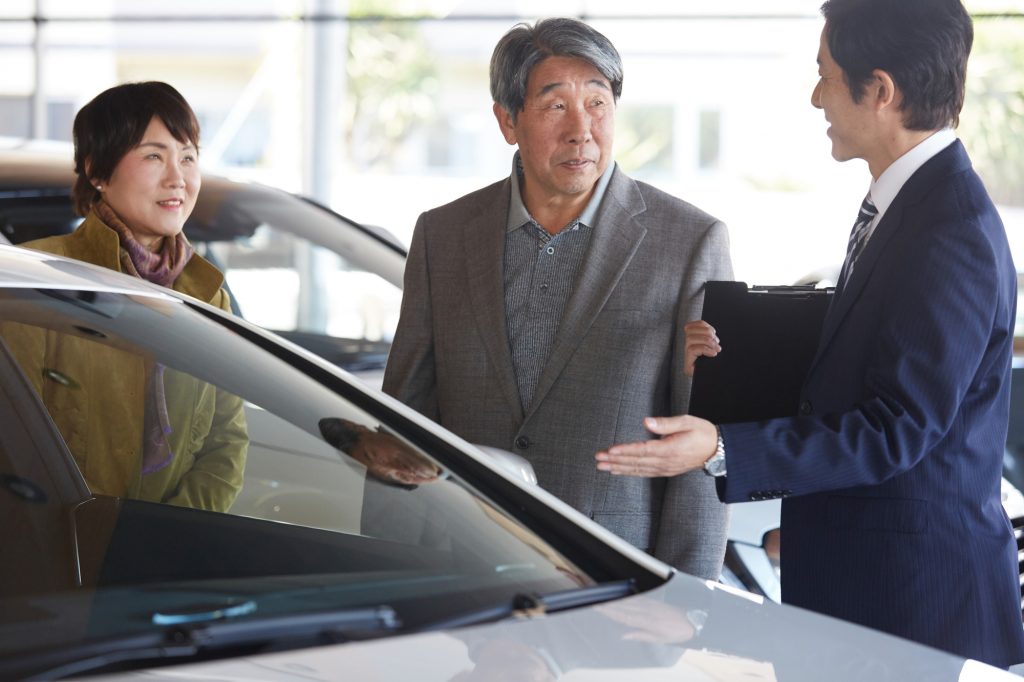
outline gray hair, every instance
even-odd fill
[[[586,61],[599,71],[610,83],[614,99],[618,101],[622,91],[623,71],[620,55],[612,44],[605,36],[583,22],[570,18],[549,18],[540,20],[531,27],[525,23],[517,24],[504,35],[495,47],[490,63],[490,89],[493,101],[505,108],[514,121],[524,106],[528,77],[535,66],[545,59],[552,56],[577,58]]]

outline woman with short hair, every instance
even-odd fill
[[[17,334],[5,329],[4,338],[44,401],[93,493],[161,502],[226,512],[241,488],[248,438],[241,399],[151,359],[63,332],[23,326]],[[199,167],[199,126],[193,110],[179,92],[166,83],[152,81],[118,85],[101,93],[77,112],[73,129],[76,180],[72,192],[76,211],[86,218],[73,233],[29,242],[23,246],[99,265],[178,291],[229,311],[230,305],[222,273],[195,252],[181,231],[196,202],[201,182]],[[46,381],[45,367],[80,377],[73,389],[56,381]]]

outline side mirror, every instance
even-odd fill
[[[499,448],[481,445],[476,445],[480,450],[490,457],[494,463],[523,482],[533,485],[537,485],[537,478],[534,470],[529,461],[519,455]]]

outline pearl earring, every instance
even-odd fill
[[[102,185],[98,184],[94,186],[97,191],[102,191]]]

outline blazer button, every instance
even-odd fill
[[[528,449],[530,445],[530,440],[525,436],[519,436],[515,441],[515,446],[520,449]]]
[[[813,411],[813,407],[811,401],[805,400],[800,403],[799,410],[800,415],[810,415]]]

